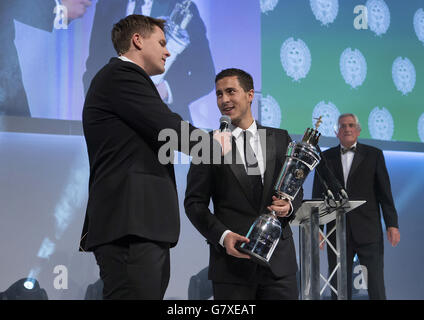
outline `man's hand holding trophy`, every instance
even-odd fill
[[[316,147],[321,135],[317,130],[321,122],[321,116],[317,122],[314,129],[308,128],[305,132],[301,142],[291,142],[287,148],[286,157],[279,175],[274,186],[274,190],[273,203],[279,204],[278,200],[287,200],[292,201],[296,196],[310,172],[317,166],[321,159],[318,151]],[[250,240],[247,242],[241,242],[235,247],[241,252],[250,256],[253,261],[263,265],[268,265],[274,251],[279,241],[282,229],[278,216],[286,216],[287,214],[280,214],[273,210],[271,212],[263,214],[257,218],[251,227],[246,236]],[[267,209],[273,209],[272,205]]]

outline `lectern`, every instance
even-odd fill
[[[299,226],[300,250],[300,254],[301,300],[319,300],[327,285],[337,294],[338,300],[347,300],[346,243],[346,214],[353,210],[367,201],[352,201],[346,200],[329,202],[322,200],[304,200],[301,206],[296,213],[296,217],[291,223],[292,226]],[[330,248],[337,255],[337,265],[330,273],[328,279],[323,276],[320,272],[319,251],[319,236],[320,232]],[[319,226],[328,223],[336,219],[336,226],[325,236],[322,232]],[[329,235],[336,231],[337,251],[328,240]],[[337,272],[337,290],[330,285],[330,281]],[[326,282],[324,286],[320,291],[320,277]]]

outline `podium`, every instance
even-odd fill
[[[299,226],[300,254],[300,271],[301,285],[300,291],[302,300],[319,300],[327,285],[337,294],[338,300],[347,300],[347,283],[346,238],[346,214],[365,203],[367,201],[352,201],[346,200],[329,202],[322,200],[303,200],[302,205],[296,213],[295,219],[291,222],[291,226]],[[335,268],[330,273],[328,279],[323,276],[320,272],[319,249],[319,234],[321,234],[328,245],[329,249],[333,250],[337,257],[337,263]],[[336,219],[336,226],[325,236],[319,226],[328,223]],[[334,232],[336,232],[337,251],[327,238]],[[337,272],[337,290],[331,286],[330,281]],[[320,291],[320,277],[326,282],[324,286]]]

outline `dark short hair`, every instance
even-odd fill
[[[243,89],[246,92],[254,89],[253,80],[252,76],[248,73],[240,69],[232,68],[227,69],[223,70],[216,75],[215,80],[215,84],[220,80],[226,77],[230,77],[235,76],[237,77],[240,85]]]
[[[166,21],[162,19],[158,19],[147,16],[134,14],[126,17],[122,19],[114,25],[111,34],[112,42],[115,49],[118,55],[121,55],[125,53],[129,50],[132,36],[136,33],[139,33],[143,37],[148,38],[153,31],[155,26],[159,27],[163,32],[165,29],[165,25]]]

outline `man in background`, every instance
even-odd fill
[[[348,213],[346,218],[347,275],[348,299],[352,299],[352,275],[353,257],[357,254],[360,264],[366,267],[369,299],[386,299],[384,280],[384,246],[380,207],[386,227],[387,238],[393,247],[397,245],[400,240],[400,235],[398,227],[398,217],[393,200],[388,172],[385,163],[383,152],[379,149],[357,142],[361,129],[359,121],[356,115],[348,113],[339,116],[337,136],[341,144],[322,152],[330,169],[342,184],[347,192],[350,200],[366,200],[366,203]],[[313,198],[321,198],[324,190],[315,174],[313,186]],[[332,250],[327,250],[329,270],[334,270],[338,259]],[[329,238],[332,244],[336,248],[335,232]],[[327,223],[327,232],[334,227],[335,222]],[[331,285],[337,289],[336,277],[332,277]]]

